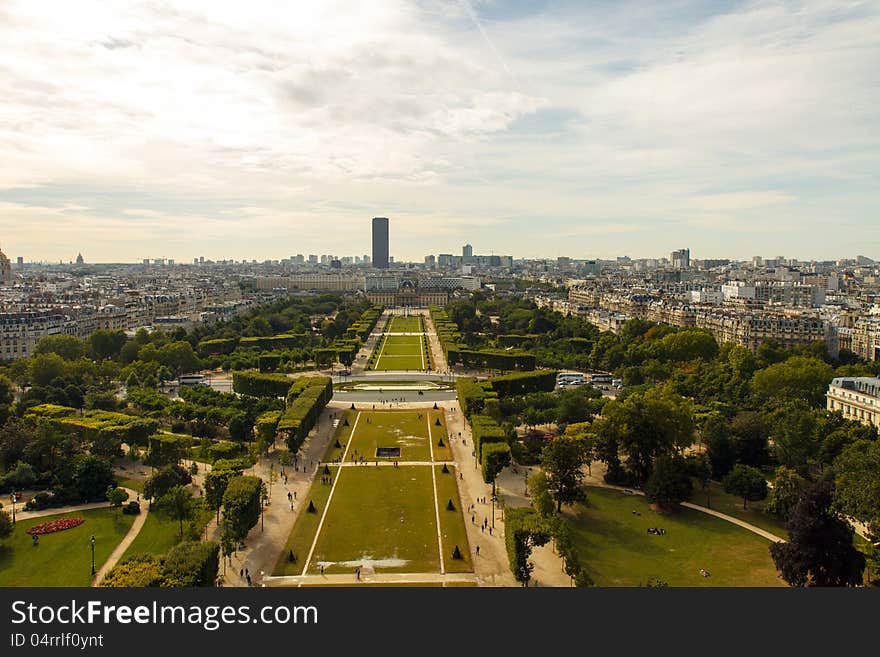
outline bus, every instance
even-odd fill
[[[574,372],[562,372],[557,375],[557,387],[577,386],[585,384],[585,374]]]
[[[607,390],[612,384],[613,378],[611,374],[601,373],[595,373],[591,375],[590,380],[592,385],[600,389]]]
[[[182,375],[178,377],[178,384],[182,386],[187,385],[210,385],[206,379],[205,375],[195,374],[188,375]]]

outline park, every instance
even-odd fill
[[[300,515],[275,568],[274,575],[316,575],[354,572],[357,568],[376,573],[426,573],[471,572],[470,556],[456,479],[456,467],[451,461],[442,411],[424,410],[398,411],[344,411],[309,494],[307,512]]]

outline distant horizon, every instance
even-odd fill
[[[345,0],[289,4],[260,0],[238,3],[195,0],[173,8],[159,0],[107,3],[96,0],[51,4],[6,0],[0,9],[4,160],[0,164],[0,244],[14,253],[66,261],[78,250],[94,262],[169,257],[181,262],[202,252],[219,259],[280,259],[299,252],[370,253],[370,218],[391,218],[391,250],[408,262],[470,242],[477,253],[534,259],[564,257],[607,259],[690,248],[695,257],[748,259],[756,252],[791,254],[880,253],[880,83],[880,4],[829,0],[747,0],[652,2],[641,0],[377,0],[356,6]]]
[[[560,257],[567,257],[575,261],[596,260],[613,261],[618,258],[629,257],[632,261],[669,259],[669,254],[654,256],[635,256],[624,252],[614,256],[604,257],[581,257],[569,255],[528,257],[511,254],[493,254],[504,256],[510,256],[516,261],[521,260],[538,261],[542,260],[555,261]],[[237,265],[244,260],[245,264],[263,264],[267,262],[279,262],[297,255],[315,255],[319,256],[333,255],[339,258],[357,256],[362,258],[364,254],[334,254],[318,252],[314,253],[291,254],[282,257],[262,258],[205,257],[205,263],[216,263],[233,260]],[[817,258],[806,258],[782,254],[772,256],[760,256],[763,261],[776,259],[781,255],[785,261],[795,260],[801,263],[820,262],[836,262],[840,260],[855,260],[860,257],[868,258],[876,263],[880,261],[864,254],[860,253],[848,256]],[[694,261],[727,259],[733,262],[750,262],[757,254],[743,258],[738,258],[723,256],[709,256],[701,257],[691,252],[690,260]],[[89,261],[85,256],[82,266],[97,265],[143,265],[143,259],[136,261]],[[24,260],[22,264],[39,265],[77,265],[75,258],[70,260]],[[413,260],[399,259],[391,255],[394,260],[390,268],[399,263],[412,264],[424,264],[424,257],[430,255],[438,256],[440,252],[431,254],[425,254],[420,258]],[[203,263],[195,263],[192,257],[179,259],[175,258],[165,258],[166,262],[173,259],[175,265],[197,265]],[[16,258],[6,253],[15,268]],[[490,255],[475,250],[474,256]],[[452,252],[453,256],[461,256],[460,249],[458,253]],[[150,258],[152,267],[154,258]],[[0,245],[0,252],[5,252]],[[309,266],[307,260],[303,265]]]

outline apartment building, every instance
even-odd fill
[[[857,421],[863,424],[880,427],[880,378],[874,377],[839,377],[832,380],[826,393],[827,409],[831,411],[840,411],[845,418]]]

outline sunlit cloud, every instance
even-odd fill
[[[654,256],[688,245],[696,257],[748,257],[760,249],[805,257],[832,258],[880,250],[880,224],[876,220],[880,163],[880,7],[875,3],[832,0],[730,3],[722,9],[703,3],[605,3],[436,0],[298,3],[252,2],[39,2],[9,0],[0,4],[0,211],[4,251],[31,259],[70,259],[79,249],[92,261],[138,260],[143,257],[280,258],[295,253],[369,253],[369,218],[390,216],[395,258],[420,260],[425,253],[455,252],[467,241],[479,252],[585,257]],[[830,222],[859,232],[859,240],[827,228]]]

